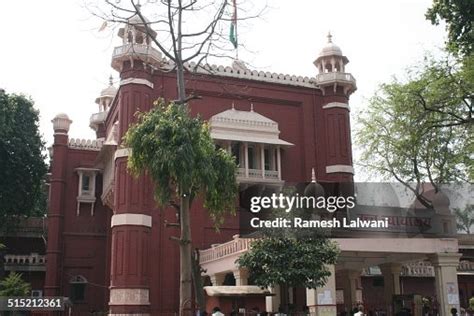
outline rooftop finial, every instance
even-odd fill
[[[315,171],[313,167],[312,170],[312,177],[311,181],[312,183],[316,183],[317,181],[316,180]]]
[[[329,30],[327,37],[328,39],[328,43],[332,43],[332,36]]]
[[[255,104],[251,103],[251,107],[250,111],[253,112],[254,112],[254,105]]]
[[[109,85],[112,86],[113,84],[113,78],[111,74],[109,77]]]

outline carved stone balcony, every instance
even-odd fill
[[[247,251],[248,250],[253,239],[249,238],[240,238],[239,235],[234,235],[232,240],[228,242],[222,244],[212,245],[211,248],[200,251],[200,262],[201,264],[221,259],[230,257],[234,257],[238,258],[237,254],[238,255]]]
[[[237,177],[237,181],[240,183],[260,183],[275,184],[279,184],[283,183],[280,173],[276,170],[249,169],[243,168],[238,168]]]
[[[107,117],[108,113],[108,111],[104,111],[96,113],[95,113],[91,115],[90,120],[90,126],[93,130],[97,131],[99,125],[103,123]]]
[[[116,47],[114,49],[112,57],[112,66],[116,71],[121,71],[123,61],[127,61],[140,60],[149,64],[158,66],[162,60],[162,56],[161,53],[150,45],[142,44],[135,44],[129,43],[124,45]]]
[[[5,255],[4,259],[5,269],[7,271],[46,271],[46,255],[40,255],[36,253],[32,253],[28,255],[13,255],[9,254]]]
[[[329,86],[333,85],[335,90],[338,85],[343,87],[346,93],[355,91],[357,89],[356,82],[355,78],[349,73],[337,72],[328,72],[326,73],[321,73],[316,76],[316,83],[321,86]]]

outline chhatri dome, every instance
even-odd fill
[[[345,66],[349,61],[347,57],[343,55],[342,51],[339,46],[338,46],[332,42],[332,37],[331,33],[328,33],[327,38],[328,40],[326,46],[323,47],[314,63],[318,67],[319,73],[336,72],[345,72]]]
[[[327,45],[323,47],[319,54],[320,57],[327,56],[335,55],[339,56],[343,56],[342,51],[339,46],[335,45],[332,41],[332,37],[331,33],[328,33],[327,37],[328,39]]]

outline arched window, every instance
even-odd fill
[[[69,296],[71,300],[71,301],[76,302],[84,301],[85,299],[85,292],[87,283],[88,283],[86,278],[81,275],[76,275],[71,278],[69,282],[70,284],[70,291]]]

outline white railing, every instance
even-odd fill
[[[326,73],[322,73],[317,75],[316,78],[316,82],[319,84],[323,84],[327,82],[339,81],[343,81],[355,84],[356,82],[355,78],[350,74],[349,73],[333,72],[330,72]]]
[[[405,276],[420,277],[433,277],[434,275],[434,268],[430,263],[420,261],[422,262],[411,263],[403,265],[402,268],[401,275]]]
[[[117,47],[115,47],[113,53],[113,59],[122,57],[126,56],[135,55],[142,57],[146,56],[150,57],[156,61],[160,61],[162,58],[161,53],[150,45],[140,44],[128,44]]]
[[[237,177],[243,179],[260,179],[265,180],[263,179],[272,180],[280,180],[278,171],[274,170],[266,170],[265,169],[264,174],[261,169],[248,169],[248,176],[246,176],[246,168],[238,168],[237,171]]]
[[[465,272],[470,272],[474,271],[474,262],[467,260],[461,260],[458,267],[458,271]]]
[[[46,262],[46,256],[44,255],[40,255],[36,253],[32,253],[28,255],[8,255],[8,254],[4,256],[5,264],[6,265],[44,265]]]
[[[274,179],[278,180],[279,179],[279,175],[278,171],[270,170],[265,170],[265,178]]]
[[[250,245],[253,239],[247,238],[241,238],[237,235],[235,235],[233,240],[225,243],[216,245],[212,245],[211,248],[200,251],[200,264],[204,263],[227,257],[245,252],[250,248]]]
[[[262,174],[262,170],[256,169],[248,169],[248,174],[249,178],[263,178]]]

